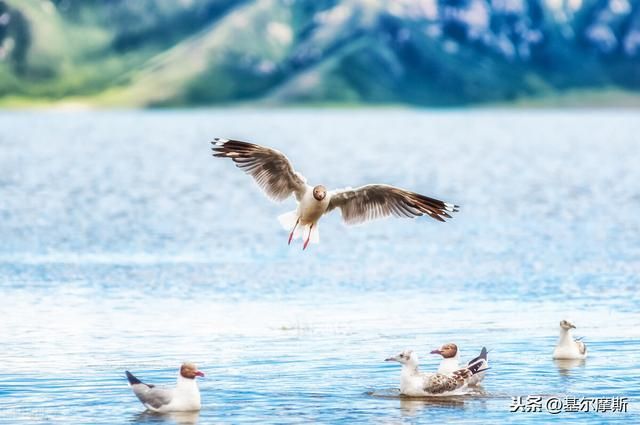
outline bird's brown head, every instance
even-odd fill
[[[204,373],[198,370],[195,364],[188,362],[187,363],[183,363],[180,369],[180,375],[185,378],[190,379],[194,379],[198,376],[203,377],[205,376]]]
[[[575,329],[576,327],[574,324],[566,320],[562,320],[560,323],[560,327],[563,329],[567,330],[571,329]]]
[[[456,356],[457,354],[458,349],[456,344],[452,343],[449,343],[445,344],[439,349],[431,351],[431,354],[438,354],[442,356],[444,358],[452,358]]]
[[[321,201],[326,198],[327,192],[326,188],[322,185],[318,185],[313,188],[313,195],[316,200]]]

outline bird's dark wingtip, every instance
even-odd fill
[[[436,214],[429,214],[429,216],[433,218],[434,219],[435,219],[440,222],[445,222],[445,219],[444,219],[438,215]]]
[[[487,347],[482,347],[482,349],[479,357],[485,359],[485,360],[487,359],[488,351],[486,348]]]
[[[130,384],[133,385],[137,384],[141,384],[143,383],[132,374],[128,371],[125,371],[125,373]]]
[[[456,204],[445,202],[441,202],[442,204],[441,208],[448,212],[458,212],[460,207]]]

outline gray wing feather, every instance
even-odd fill
[[[172,390],[163,388],[160,388],[142,383],[132,385],[133,392],[145,406],[150,406],[157,409],[171,402],[173,394]]]
[[[327,212],[340,207],[343,219],[348,224],[355,224],[374,219],[390,216],[413,218],[418,216],[427,215],[439,221],[444,222],[446,218],[452,218],[449,213],[458,211],[458,206],[389,185],[373,184],[354,189],[346,189],[332,192]]]
[[[586,353],[587,349],[586,344],[582,341],[576,340],[576,342],[578,346],[580,352],[583,356]]]
[[[299,202],[306,189],[306,182],[303,176],[295,171],[286,156],[279,151],[258,145],[235,140],[220,139],[216,138],[213,142],[214,157],[222,157],[232,159],[240,169],[254,178],[257,183],[266,193],[269,197],[277,201],[281,201],[294,194]]]

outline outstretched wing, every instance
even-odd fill
[[[344,222],[348,224],[354,224],[391,215],[411,218],[425,214],[439,221],[444,222],[446,218],[452,218],[449,213],[458,211],[458,206],[389,185],[373,184],[354,189],[339,190],[332,193],[328,207],[327,212],[340,207]]]
[[[277,201],[282,201],[293,193],[299,202],[306,189],[306,181],[304,177],[295,171],[285,155],[276,150],[254,144],[233,140],[217,138],[212,142],[215,157],[231,158],[240,169],[251,175],[268,196]]]
[[[138,379],[128,371],[125,371],[126,375],[134,393],[141,402],[147,407],[151,407],[158,410],[162,406],[170,403],[173,394],[171,390],[157,387],[144,383]]]

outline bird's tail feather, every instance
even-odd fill
[[[278,220],[284,229],[289,232],[296,226],[292,240],[303,237],[303,232],[304,226],[296,225],[299,218],[298,214],[299,213],[295,210],[283,214],[278,216]]]
[[[294,240],[300,238],[304,240],[309,236],[309,244],[318,244],[320,240],[319,236],[318,223],[315,224],[311,230],[309,225],[296,225],[299,218],[297,210],[294,210],[278,216],[278,220],[284,229],[290,232],[295,226],[295,230],[292,239]]]
[[[310,229],[310,225],[298,226],[298,228],[294,234],[294,239],[298,236],[298,232],[303,241],[306,241],[309,237],[309,244],[318,244],[320,240],[318,226],[318,222],[312,226],[314,227]]]
[[[318,225],[318,223],[316,223],[311,230],[310,239],[310,243],[313,244],[318,244],[320,241]],[[307,233],[305,234],[308,234],[308,227],[305,229]]]
[[[296,223],[298,219],[298,215],[296,210],[279,215],[278,220],[282,226],[285,230],[289,231],[293,228]]]

